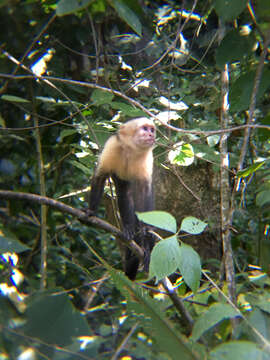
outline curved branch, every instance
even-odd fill
[[[0,199],[28,201],[46,205],[58,210],[64,213],[67,213],[77,218],[78,220],[87,225],[93,225],[99,228],[111,233],[119,238],[125,245],[130,247],[135,254],[141,259],[143,259],[144,253],[142,249],[137,245],[135,241],[128,241],[127,239],[119,229],[105,221],[95,216],[89,216],[83,211],[72,207],[61,202],[45,196],[41,196],[36,194],[27,193],[4,190],[0,190]]]

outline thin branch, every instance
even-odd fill
[[[124,94],[119,91],[108,88],[92,83],[60,78],[48,76],[40,76],[39,79],[42,80],[48,80],[51,82],[60,82],[66,84],[80,86],[94,89],[98,89],[115,95],[120,97],[132,104],[133,106],[138,108],[142,110],[146,114],[167,128],[180,133],[207,136],[218,134],[228,133],[241,130],[248,128],[257,128],[266,129],[270,131],[270,126],[265,125],[249,124],[241,125],[229,128],[223,129],[206,131],[190,130],[175,127],[157,118],[155,114],[146,108],[139,102],[131,98]],[[15,76],[7,74],[0,73],[0,78],[11,78],[15,80],[23,80],[29,78],[37,78],[33,75],[19,75]],[[6,129],[2,128],[0,130],[3,131]]]
[[[253,89],[251,96],[250,106],[249,108],[247,125],[251,125],[255,120],[254,118],[254,114],[256,106],[257,95],[259,90],[259,87],[263,71],[264,63],[266,57],[268,52],[268,47],[270,43],[270,31],[268,31],[264,45],[264,48],[260,56],[260,60],[256,72]],[[243,143],[237,168],[238,170],[242,169],[245,158],[247,152],[250,135],[251,129],[252,128],[248,127],[245,130],[244,140]]]
[[[132,327],[124,338],[119,345],[116,350],[116,351],[112,357],[111,360],[116,360],[118,359],[120,354],[124,349],[130,338],[136,330],[139,324],[139,322],[136,322]]]
[[[41,138],[39,128],[38,116],[36,110],[35,99],[33,95],[33,88],[31,82],[30,87],[31,98],[33,107],[33,121],[36,128],[34,133],[35,135],[37,156],[38,166],[38,176],[40,188],[40,192],[41,196],[46,196],[45,171],[43,158]],[[47,285],[47,252],[48,248],[47,237],[47,206],[42,204],[41,207],[41,226],[40,224],[41,232],[40,231],[41,239],[41,262],[40,266],[41,272],[40,286],[41,290],[45,289]]]
[[[186,324],[189,332],[190,333],[192,332],[194,321],[191,316],[189,312],[184,305],[182,299],[180,298],[172,285],[171,281],[166,277],[165,279],[161,281],[164,287],[167,292],[168,297],[169,296],[178,312],[179,312]]]
[[[231,203],[231,191],[229,179],[229,164],[228,141],[228,135],[222,134],[220,141],[220,206],[221,228],[221,235],[223,251],[223,261],[225,268],[226,280],[227,280],[229,296],[232,302],[236,304],[236,293],[235,274],[231,241],[231,230],[232,218],[230,213]],[[226,128],[228,124],[228,107],[229,85],[229,73],[228,64],[225,64],[224,68],[221,73],[221,104],[220,123],[222,128]]]
[[[87,225],[93,225],[106,231],[111,233],[116,236],[127,246],[129,246],[140,259],[143,259],[144,253],[142,249],[137,245],[135,241],[128,241],[121,231],[117,228],[105,221],[94,216],[89,216],[83,211],[72,207],[61,202],[48,197],[42,196],[35,194],[19,192],[10,191],[6,190],[0,190],[0,199],[13,200],[28,201],[37,203],[47,205],[64,213],[67,213],[75,217],[83,223]]]

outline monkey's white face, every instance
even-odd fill
[[[149,123],[146,123],[139,126],[136,132],[135,139],[136,142],[138,146],[139,146],[142,148],[147,148],[152,147],[155,141],[155,128],[153,124]]]

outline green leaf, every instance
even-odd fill
[[[178,267],[183,277],[185,282],[191,289],[194,293],[198,290],[200,284],[201,274],[201,265],[200,258],[197,252],[190,246],[186,244],[182,243],[180,247],[180,257],[177,257]]]
[[[30,304],[27,308],[26,315],[26,323],[22,328],[23,333],[28,336],[39,339],[44,342],[60,346],[63,346],[71,343],[73,337],[84,336],[90,336],[90,330],[88,324],[79,311],[76,310],[69,299],[67,294],[53,295],[45,293],[42,293],[30,299]]]
[[[262,207],[269,203],[270,203],[270,189],[265,190],[261,191],[257,194],[256,199],[256,205],[260,207]]]
[[[214,147],[210,147],[209,145],[201,144],[193,144],[193,147],[196,157],[204,159],[204,160],[216,163],[219,163],[220,159],[220,154],[216,151]]]
[[[132,11],[130,7],[128,7],[125,1],[117,0],[112,0],[112,4],[121,19],[122,18],[140,37],[142,34],[142,26],[140,21],[134,11]]]
[[[251,313],[248,319],[251,325],[266,339],[268,338],[269,340],[270,330],[268,324],[269,315],[268,317],[264,312],[257,308],[255,308]],[[254,336],[253,332],[250,328],[250,334]]]
[[[16,96],[12,95],[4,95],[0,98],[3,100],[11,102],[27,103],[30,103],[30,101],[26,99]]]
[[[81,10],[87,7],[93,0],[61,0],[57,3],[56,14],[58,16],[64,16]]]
[[[267,116],[263,118],[260,122],[261,125],[265,125],[268,126],[268,130],[267,128],[260,128],[258,129],[258,133],[260,140],[261,141],[263,142],[269,139],[270,137],[270,114],[267,115]]]
[[[113,109],[120,110],[122,111],[124,115],[131,117],[136,117],[145,116],[145,113],[140,109],[134,107],[130,105],[123,102],[115,101],[111,103],[111,105]]]
[[[148,211],[150,212],[137,213],[138,218],[145,223],[146,223],[153,226],[167,231],[172,233],[176,233],[177,229],[177,225],[176,220],[171,214],[164,211]]]
[[[260,162],[256,163],[249,167],[243,170],[241,170],[237,172],[237,177],[246,177],[252,174],[258,170],[261,166],[265,164],[265,161]]]
[[[8,236],[0,236],[0,253],[2,254],[7,252],[11,252],[19,253],[30,249],[30,248],[21,243],[17,238]]]
[[[266,297],[262,299],[257,303],[256,302],[256,306],[257,306],[262,310],[270,314],[270,299],[269,295],[268,297],[264,296]]]
[[[234,20],[237,16],[241,14],[241,13],[245,8],[247,4],[248,0],[215,0],[214,3],[214,7],[219,17],[220,17],[225,21],[230,21]]]
[[[180,230],[186,232],[190,234],[196,235],[202,233],[208,224],[194,217],[191,216],[189,217],[184,218],[181,224]]]
[[[149,270],[149,278],[156,277],[157,282],[158,281],[175,272],[177,269],[180,257],[180,247],[176,236],[172,236],[172,237],[162,240],[155,245],[151,253],[150,265]]]
[[[124,295],[127,300],[127,305],[128,311],[135,315],[140,320],[140,324],[148,331],[150,332],[152,337],[156,339],[155,343],[158,348],[169,355],[170,359],[175,360],[179,360],[179,354],[181,354],[181,360],[192,360],[196,359],[188,345],[187,339],[166,319],[164,310],[161,303],[151,298],[147,292],[139,286],[137,285],[122,274],[108,267],[107,268],[113,279],[115,284],[120,292]]]
[[[169,152],[168,157],[170,161],[172,164],[176,164],[182,166],[188,166],[192,164],[194,160],[194,154],[193,147],[189,144],[184,144],[177,146],[177,148],[172,150]]]
[[[75,134],[78,134],[78,131],[75,129],[64,129],[66,130],[62,130],[59,137],[59,142],[63,141],[63,139],[69,136],[71,136]]]
[[[95,105],[97,105],[110,104],[112,101],[114,97],[115,96],[111,93],[110,93],[96,89],[97,90],[94,90],[91,96],[91,102],[92,100]]]
[[[240,360],[247,359],[258,360],[267,359],[263,357],[266,353],[264,352],[254,343],[246,341],[230,341],[232,342],[225,343],[214,348],[210,353],[210,360]]]
[[[243,75],[236,79],[232,85],[231,90],[229,95],[230,109],[231,112],[237,112],[245,110],[249,108],[251,96],[253,89],[254,85],[255,71],[251,70],[249,72]],[[263,74],[260,81],[259,90],[257,94],[257,101],[261,98],[270,86],[270,69],[264,69]]]
[[[208,310],[204,313],[195,321],[193,329],[191,338],[193,341],[197,341],[202,335],[203,333],[207,331],[211,328],[216,325],[223,320],[233,318],[240,315],[238,313],[231,305],[219,303],[214,303],[216,304],[211,305]]]
[[[210,147],[214,147],[215,146],[219,143],[220,139],[220,135],[212,135],[207,137],[207,142]]]
[[[254,45],[255,41],[254,37],[250,35],[251,36],[241,36],[238,30],[231,30],[224,38],[221,42],[219,47],[217,48],[216,55],[216,62],[220,69],[227,63],[230,63],[241,60],[244,56],[250,54]]]
[[[84,165],[80,162],[73,160],[71,160],[70,163],[74,166],[81,170],[82,172],[88,176],[92,175],[92,173],[89,167],[88,167]]]

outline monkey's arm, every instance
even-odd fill
[[[108,175],[106,174],[101,174],[99,175],[94,175],[94,176],[91,182],[91,189],[89,199],[89,207],[88,212],[89,210],[89,215],[93,215],[96,214],[99,205],[104,191],[105,182]]]
[[[138,221],[135,212],[133,194],[131,185],[130,181],[123,180],[114,174],[112,176],[116,189],[118,205],[119,210],[123,226],[123,233],[128,239],[132,239],[135,233],[136,227]]]

